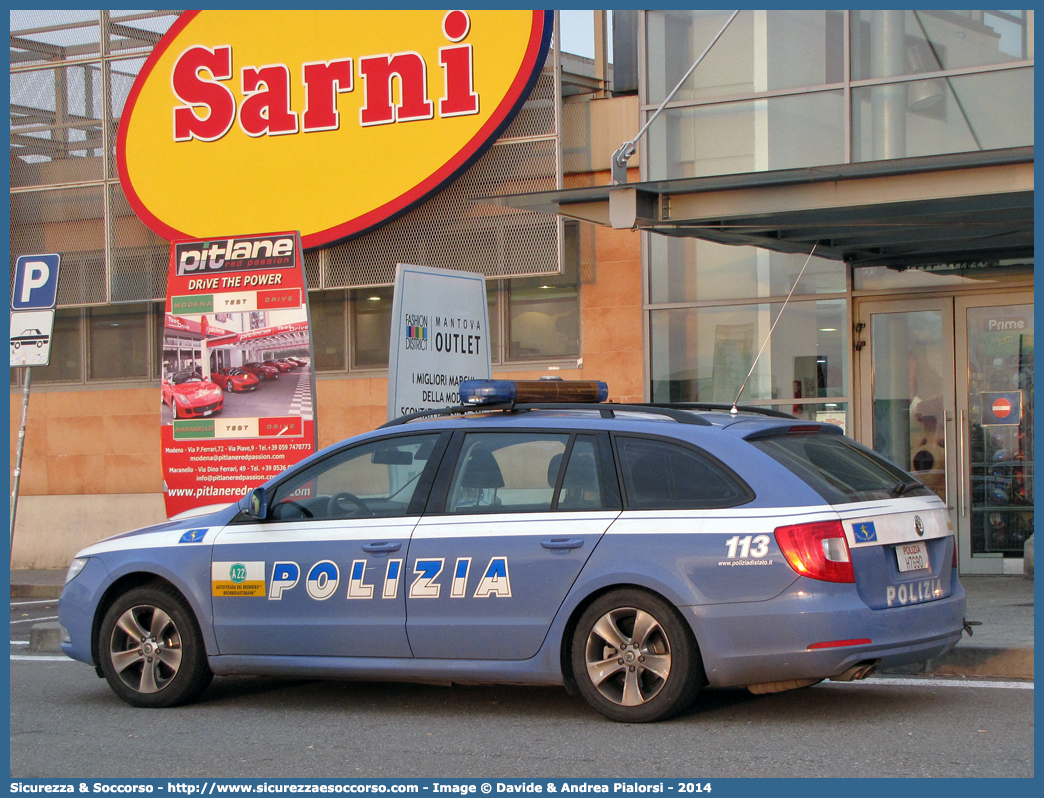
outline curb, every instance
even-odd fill
[[[945,655],[925,662],[883,670],[882,673],[951,676],[968,676],[1034,680],[1034,650],[1030,648],[968,647],[956,647]]]
[[[12,584],[10,590],[10,597],[13,599],[25,598],[42,599],[58,599],[62,593],[63,586],[59,585],[23,584]]]

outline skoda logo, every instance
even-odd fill
[[[914,523],[915,531],[918,536],[924,536],[924,526],[922,520],[919,516],[914,516]]]

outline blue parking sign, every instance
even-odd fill
[[[61,256],[57,254],[21,255],[17,260],[15,281],[12,289],[11,308],[17,310],[55,308]]]

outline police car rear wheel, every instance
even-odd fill
[[[207,687],[213,675],[207,662],[201,632],[187,603],[174,588],[164,585],[150,585],[132,589],[120,596],[107,612],[99,629],[98,650],[102,670],[110,686],[121,699],[134,706],[155,708],[178,705],[195,699]]]
[[[695,640],[676,610],[660,597],[639,589],[625,589],[611,592],[596,600],[580,617],[572,642],[572,663],[574,675],[581,692],[594,709],[613,720],[628,722],[647,722],[663,720],[680,713],[692,703],[703,681],[702,665]]]

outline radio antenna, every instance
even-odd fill
[[[738,414],[738,402],[747,383],[754,370],[759,359],[771,337],[776,325],[781,317],[804,271],[811,259],[818,244],[818,240],[814,245],[799,274],[788,294],[779,313],[771,326],[767,336],[738,392],[730,412],[734,416]]]

